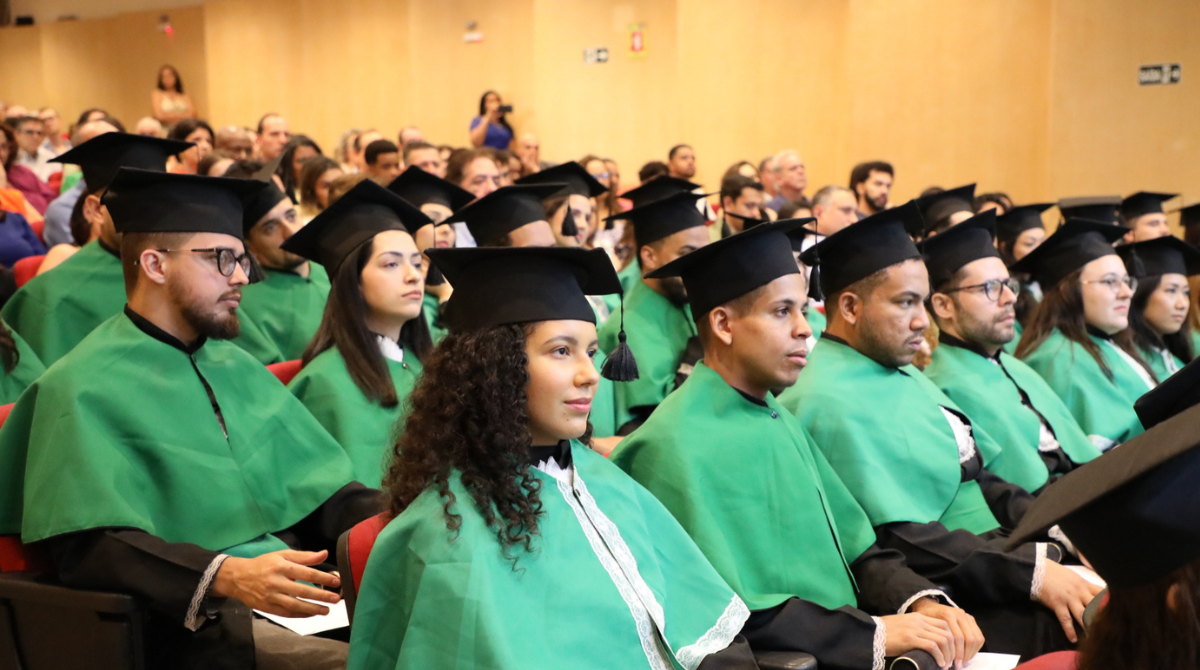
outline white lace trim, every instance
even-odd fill
[[[1030,594],[1031,600],[1040,602],[1040,597],[1043,586],[1045,574],[1047,557],[1047,543],[1036,543],[1036,552],[1035,563]]]
[[[1118,445],[1119,443],[1107,437],[1095,434],[1089,434],[1088,439],[1096,448],[1102,452],[1106,451]]]
[[[384,357],[393,361],[400,363],[404,363],[404,352],[402,347],[396,342],[387,337],[376,334],[376,338],[381,352]]]
[[[1156,384],[1151,373],[1127,352],[1108,339],[1103,341],[1116,352],[1121,359],[1133,369],[1146,384],[1149,390],[1155,388]]]
[[[910,597],[898,610],[896,614],[905,614],[916,601],[923,597],[933,597],[943,599],[950,607],[958,608],[957,604],[946,594],[942,590],[936,589],[926,589],[918,592]]]
[[[202,602],[206,598],[212,582],[215,578],[216,574],[228,555],[218,554],[210,563],[205,570],[195,591],[192,596],[189,606],[185,615],[184,626],[189,630],[195,632],[208,619],[207,615],[201,615],[200,610]]]
[[[883,670],[886,656],[886,627],[881,618],[872,616],[872,618],[876,625],[873,641],[872,670]]]
[[[939,406],[949,423],[955,437],[959,453],[960,465],[969,462],[974,458],[976,451],[976,444],[969,425],[963,422],[961,418],[947,408]]]
[[[726,648],[741,630],[749,616],[748,608],[736,593],[719,619],[697,642],[679,649],[675,655],[680,664],[687,670],[695,670],[705,657]]]

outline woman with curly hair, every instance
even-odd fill
[[[598,346],[593,313],[585,295],[620,291],[616,274],[603,251],[572,248],[430,249],[428,254],[455,289],[446,306],[450,332],[426,360],[424,376],[410,397],[411,409],[385,482],[391,519],[375,543],[358,596],[348,666],[355,670],[419,667],[555,668],[669,668],[756,667],[745,642],[736,636],[750,614],[663,506],[624,473],[588,447],[588,413],[598,380],[591,356]],[[625,350],[605,373],[626,379],[635,374]]]

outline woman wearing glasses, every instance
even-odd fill
[[[1035,493],[1051,480],[1100,455],[1054,390],[1030,366],[1008,354],[1005,348],[1014,337],[1016,308],[1021,286],[1009,273],[1002,253],[992,244],[996,212],[988,211],[926,240],[921,246],[929,272],[933,292],[928,305],[940,332],[938,345],[924,374],[958,405],[980,429],[1002,447],[1001,453],[986,465],[990,471]]]
[[[1045,296],[1032,315],[1015,354],[1039,373],[1061,398],[1095,446],[1104,451],[1144,431],[1133,409],[1133,403],[1158,383],[1134,345],[1129,326],[1130,302],[1138,285],[1111,244],[1129,230],[1123,227],[1070,219],[1042,244],[1011,268],[1015,272],[1029,272],[1042,288]]]
[[[1138,278],[1138,287],[1132,299],[1129,317],[1131,335],[1138,351],[1146,361],[1160,383],[1172,375],[1195,357],[1188,316],[1191,302],[1189,276],[1200,275],[1200,250],[1172,236],[1117,247],[1118,251],[1131,275]]]

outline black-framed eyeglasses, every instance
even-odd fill
[[[235,271],[235,267],[240,265],[244,273],[249,276],[251,269],[251,261],[248,253],[244,253],[240,256],[236,255],[233,249],[225,247],[213,248],[175,249],[160,248],[155,250],[162,253],[208,253],[216,255],[217,267],[220,274],[226,277],[231,277]]]
[[[1014,297],[1020,294],[1020,283],[1015,279],[1010,278],[1005,280],[993,279],[979,284],[959,287],[942,292],[945,293],[952,293],[957,291],[972,290],[982,290],[985,296],[989,301],[998,302],[1002,295],[1004,288],[1008,288],[1013,293]]]
[[[1131,291],[1136,291],[1138,286],[1138,282],[1137,278],[1126,275],[1122,277],[1109,277],[1101,280],[1085,281],[1080,281],[1081,285],[1097,284],[1101,284],[1106,286],[1115,294],[1119,293],[1121,284],[1128,286]]]

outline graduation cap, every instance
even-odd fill
[[[645,276],[655,279],[680,276],[686,288],[693,318],[698,320],[715,308],[750,292],[782,276],[801,273],[793,254],[789,233],[802,230],[808,232],[803,226],[815,219],[807,218],[764,224],[709,244],[662,266]]]
[[[1050,289],[1065,277],[1093,260],[1117,253],[1112,244],[1130,230],[1126,227],[1089,220],[1069,219],[1041,244],[1011,267],[1012,272],[1028,273],[1038,282],[1044,291]]]
[[[954,214],[960,212],[967,212],[974,213],[974,195],[976,184],[972,183],[967,185],[942,191],[918,198],[917,203],[924,221],[921,229],[915,232],[914,237],[927,235],[940,227],[940,223],[944,221]]]
[[[685,191],[678,191],[662,199],[651,201],[626,211],[609,216],[606,221],[624,219],[634,223],[635,242],[638,248],[652,243],[681,231],[707,225],[707,221],[697,208],[696,202],[707,195]]]
[[[630,201],[635,208],[640,207],[651,202],[665,198],[678,193],[687,193],[697,191],[702,186],[687,180],[665,175],[661,175],[625,192],[621,197]]]
[[[79,165],[88,188],[94,190],[107,186],[111,183],[120,168],[126,167],[165,172],[168,158],[194,146],[192,143],[117,132],[108,132],[100,135],[53,158],[51,162]]]
[[[1000,255],[993,242],[997,218],[994,210],[988,210],[939,234],[926,239],[917,246],[924,256],[931,284],[935,288],[947,281],[960,269],[970,263],[983,258],[999,258]]]
[[[1192,205],[1186,206],[1176,210],[1180,215],[1180,225],[1185,228],[1195,225],[1200,224],[1200,202]]]
[[[545,184],[549,183],[564,184],[570,194],[591,198],[603,194],[609,190],[593,177],[578,162],[570,161],[562,164],[542,170],[515,180],[514,184]]]
[[[272,177],[279,172],[279,168],[283,158],[283,153],[280,153],[277,157],[265,164],[256,172],[251,176],[255,179],[266,181],[272,181]]]
[[[443,315],[450,332],[465,332],[509,324],[556,320],[577,320],[595,323],[595,313],[586,296],[621,293],[621,285],[611,261],[603,250],[572,247],[509,247],[489,248],[430,249],[427,253],[455,289],[446,304]],[[619,337],[621,344],[608,358],[602,374],[616,381],[630,381],[637,378],[636,366],[626,344],[622,327]]]
[[[1180,195],[1178,194],[1147,192],[1143,191],[1132,194],[1121,201],[1120,212],[1127,222],[1147,214],[1156,213],[1164,213],[1163,203]]]
[[[355,250],[378,234],[390,230],[401,230],[414,234],[421,227],[432,223],[428,216],[398,195],[370,180],[362,180],[282,244],[282,249],[320,263],[332,277],[341,265]]]
[[[1042,213],[1055,205],[1052,203],[1039,203],[1014,207],[1004,214],[996,217],[996,235],[998,240],[1011,246],[1024,231],[1036,228],[1044,228],[1044,223],[1041,217]]]
[[[1040,494],[1009,539],[1009,549],[1035,538],[1057,524],[1112,588],[1129,588],[1157,581],[1194,560],[1200,553],[1200,493],[1195,485],[1200,478],[1200,407],[1191,406],[1061,478]],[[1165,396],[1181,390],[1192,393],[1197,381],[1193,378],[1189,387],[1172,388]],[[1169,405],[1172,399],[1164,397],[1159,400]]]
[[[481,243],[492,242],[529,223],[548,220],[541,201],[562,189],[564,185],[560,183],[553,184],[513,185],[499,188],[455,212],[445,223],[464,222],[472,236]]]
[[[1197,358],[1167,378],[1153,389],[1140,397],[1134,404],[1134,408],[1144,429],[1149,430],[1160,423],[1200,403],[1200,358]]]
[[[386,188],[418,208],[426,204],[438,204],[446,207],[453,212],[465,206],[476,198],[473,194],[448,181],[415,166],[410,166],[387,186]]]
[[[742,221],[743,231],[749,230],[753,228],[765,224],[772,222],[768,219],[760,219],[742,215],[729,211],[725,212],[726,217],[734,217]]]
[[[1116,251],[1126,264],[1129,274],[1135,277],[1159,276],[1170,273],[1188,276],[1200,274],[1200,250],[1173,236],[1167,236],[1141,242],[1117,246]]]
[[[1123,200],[1118,196],[1085,196],[1081,197],[1064,198],[1058,201],[1058,206],[1064,221],[1072,219],[1083,219],[1116,225],[1121,225],[1117,214]]]
[[[256,179],[252,181],[257,181],[265,185],[245,206],[243,214],[243,221],[244,235],[248,236],[253,227],[279,203],[289,199],[268,176],[264,180]]]
[[[120,233],[220,233],[243,239],[243,210],[246,202],[250,201],[266,184],[256,180],[219,178],[196,175],[173,174],[151,170],[123,167],[117,172],[102,200],[110,211],[116,231]]]
[[[818,285],[823,295],[831,295],[878,271],[921,255],[909,234],[914,224],[919,226],[922,220],[916,199],[904,205],[879,212],[863,219],[829,236],[800,255],[802,262],[814,269],[815,279],[809,279],[813,284]]]

